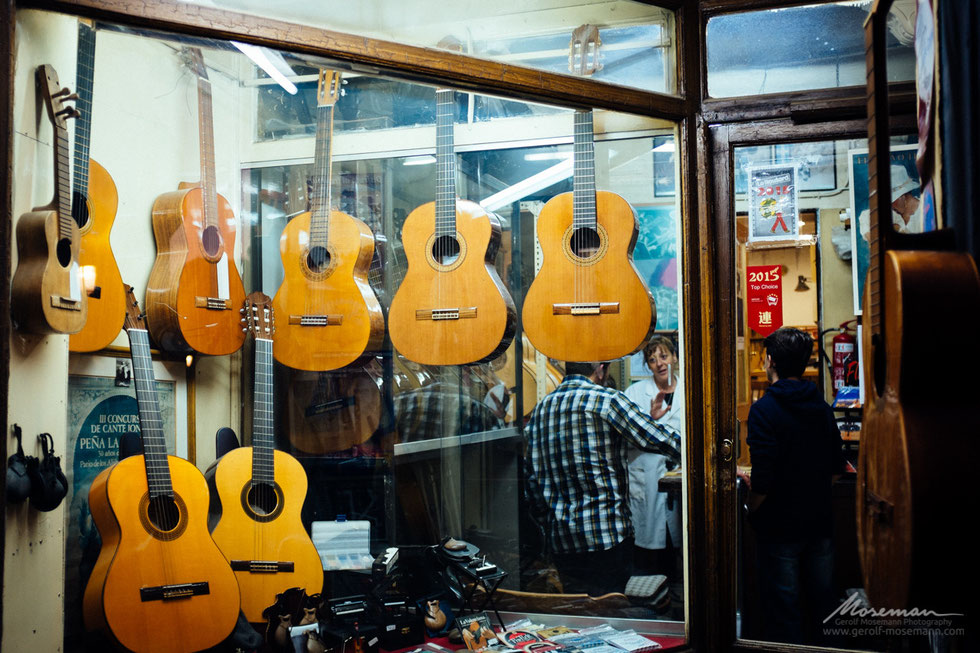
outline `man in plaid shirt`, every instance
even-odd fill
[[[562,383],[536,406],[525,429],[525,470],[528,498],[532,513],[544,528],[548,546],[566,592],[585,592],[595,596],[614,591],[621,592],[632,573],[632,529],[627,470],[628,444],[680,461],[679,438],[653,421],[622,393],[602,386],[608,372],[608,363],[568,363]]]

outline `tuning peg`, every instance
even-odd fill
[[[58,98],[59,97],[69,95],[71,92],[69,88],[65,87],[53,94],[52,93],[52,97]]]
[[[73,107],[66,106],[62,109],[54,114],[57,116],[65,115],[66,118],[77,118],[81,116],[81,112]]]

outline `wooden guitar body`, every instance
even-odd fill
[[[239,589],[234,573],[208,533],[207,522],[209,495],[205,479],[196,467],[183,459],[169,456],[168,462],[179,519],[174,527],[163,530],[155,527],[148,511],[148,488],[144,455],[135,455],[120,461],[111,469],[105,488],[105,498],[118,523],[118,538],[110,524],[109,533],[102,533],[103,543],[118,541],[101,593],[106,626],[119,643],[130,650],[151,652],[196,651],[217,645],[233,632],[239,613]]]
[[[308,212],[295,217],[286,226],[280,240],[280,251],[284,269],[284,279],[273,300],[273,309],[277,317],[273,354],[276,360],[291,368],[310,371],[334,370],[352,364],[379,349],[384,337],[384,317],[379,303],[368,281],[368,272],[374,252],[374,238],[366,223],[339,211],[332,211],[329,218],[328,258],[325,264],[317,265],[317,254],[310,245],[310,226],[312,214]]]
[[[122,329],[126,311],[124,286],[118,266],[110,245],[110,233],[116,214],[118,203],[118,196],[115,184],[108,172],[94,160],[89,160],[88,181],[88,191],[84,201],[86,218],[80,229],[81,241],[79,253],[79,264],[83,271],[94,270],[94,281],[97,291],[88,295],[88,316],[84,328],[69,338],[69,350],[75,352],[88,352],[101,350],[111,344]]]
[[[633,265],[632,254],[638,232],[635,211],[621,196],[607,191],[595,191],[596,215],[599,238],[598,248],[579,256],[573,250],[573,194],[564,193],[553,198],[543,207],[537,222],[538,238],[543,255],[543,263],[526,296],[523,307],[523,327],[534,346],[545,355],[556,360],[584,362],[612,360],[633,353],[643,346],[655,328],[656,312],[652,296]]]
[[[79,277],[79,269],[74,263],[78,261],[79,241],[78,226],[71,220],[60,220],[58,212],[53,210],[37,210],[20,216],[16,227],[18,262],[11,284],[11,316],[18,329],[34,333],[77,333],[84,327],[88,312],[88,301]],[[70,243],[59,236],[59,222],[62,230],[71,229]],[[71,289],[75,288],[75,298],[71,297]]]
[[[362,369],[354,369],[345,374],[334,374],[297,372],[292,375],[287,403],[287,422],[290,442],[297,449],[306,453],[319,455],[347,450],[370,439],[379,427],[382,408],[381,391],[371,376]]]
[[[980,319],[980,284],[975,263],[969,255],[940,252],[891,250],[885,253],[882,275],[884,302],[885,372],[879,379],[873,364],[865,364],[866,400],[863,415],[857,489],[858,541],[864,580],[872,607],[902,607],[908,606],[960,612],[977,601],[968,583],[951,582],[950,576],[935,570],[950,567],[941,561],[955,561],[956,572],[964,578],[977,577],[976,555],[968,538],[950,537],[950,525],[980,510],[980,499],[971,478],[947,470],[954,461],[980,461],[980,414],[976,409],[976,370],[980,368],[980,339],[953,325],[976,325]],[[864,355],[876,351],[868,329],[862,330]],[[871,283],[866,284],[864,307],[871,306]],[[932,338],[943,331],[944,345],[933,342]]]
[[[101,537],[101,550],[86,585],[83,597],[83,618],[86,629],[90,631],[100,631],[111,636],[106,624],[102,601],[105,579],[119,543],[119,524],[109,504],[106,490],[108,479],[113,467],[109,467],[98,474],[91,484],[89,492],[89,506],[93,521]]]
[[[233,353],[242,347],[245,335],[241,328],[239,311],[245,298],[244,288],[233,258],[235,238],[235,218],[227,199],[217,194],[217,228],[220,239],[210,255],[205,250],[201,235],[204,230],[204,212],[201,189],[196,186],[166,193],[158,197],[153,205],[152,218],[157,254],[147,286],[145,305],[151,336],[163,350],[175,353],[189,353],[193,351],[209,355],[224,355]],[[227,276],[227,297],[219,297],[219,276]]]
[[[407,272],[391,303],[388,315],[389,330],[393,345],[403,356],[424,365],[452,365],[482,362],[492,359],[509,346],[516,327],[516,309],[493,264],[501,235],[499,221],[473,201],[456,200],[456,230],[459,247],[458,259],[448,264],[440,263],[433,254],[436,229],[435,202],[422,205],[408,215],[403,226],[402,239],[408,263]]]
[[[231,451],[219,460],[214,471],[213,481],[220,504],[220,520],[212,533],[215,542],[231,564],[241,590],[242,610],[249,622],[264,622],[262,611],[276,602],[276,595],[294,587],[304,588],[309,595],[321,592],[323,583],[323,569],[319,555],[301,521],[300,515],[307,491],[307,477],[304,469],[295,458],[281,451],[274,450],[275,488],[261,485],[252,490],[253,448],[242,447]],[[270,566],[280,566],[279,571],[270,571]]]

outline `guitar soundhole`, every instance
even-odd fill
[[[88,223],[90,218],[89,208],[87,198],[76,192],[74,192],[72,202],[72,215],[74,220],[80,229],[84,229]]]
[[[205,253],[208,257],[216,257],[220,251],[221,243],[221,237],[219,229],[214,226],[207,226],[202,233],[202,242]]]
[[[307,264],[310,270],[315,273],[322,273],[327,269],[330,263],[330,254],[328,248],[321,246],[315,246],[310,248],[307,257]]]
[[[600,234],[594,229],[586,227],[582,227],[574,230],[570,243],[570,247],[574,255],[583,259],[588,259],[595,255],[600,250],[601,244]]]
[[[72,250],[71,252],[72,245],[71,240],[66,238],[67,239],[61,239],[57,242],[56,249],[56,254],[58,261],[61,266],[66,268],[71,264],[72,258]]]
[[[160,531],[165,532],[173,531],[180,524],[180,510],[177,504],[172,497],[162,496],[150,499],[147,509],[147,515],[152,525]]]
[[[454,236],[448,235],[444,235],[436,238],[432,245],[432,256],[436,263],[440,265],[451,265],[459,258],[460,252],[460,247],[459,243]]]
[[[253,486],[248,493],[248,505],[255,514],[260,517],[269,516],[275,514],[279,504],[279,495],[274,486],[260,483]]]

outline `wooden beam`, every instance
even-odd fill
[[[234,40],[272,48],[321,57],[336,65],[355,71],[432,84],[440,84],[474,92],[578,108],[592,107],[679,120],[687,113],[687,102],[679,97],[597,82],[593,80],[532,69],[432,48],[408,45],[348,34],[173,0],[18,0],[18,7],[50,10],[143,28],[168,31],[203,37]]]

